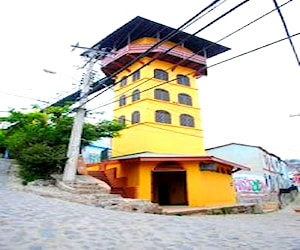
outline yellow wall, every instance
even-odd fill
[[[233,180],[231,175],[224,174],[210,171],[200,171],[198,166],[200,164],[193,162],[183,164],[187,172],[187,178],[188,200],[190,206],[204,206],[227,205],[236,203],[236,199],[235,190],[233,184]]]
[[[205,155],[203,140],[198,93],[195,79],[190,75],[190,87],[178,84],[176,80],[169,83],[156,79],[149,80],[153,75],[153,70],[157,68],[162,69],[166,69],[172,66],[172,64],[157,60],[147,67],[141,70],[141,79],[134,82],[129,78],[126,86],[122,87],[118,84],[115,88],[115,95],[117,100],[122,95],[127,95],[127,102],[125,106],[120,107],[118,102],[115,103],[114,114],[115,120],[124,114],[128,128],[121,132],[121,136],[117,138],[113,138],[112,146],[113,150],[113,156],[117,156],[147,151],[159,153],[169,153]],[[155,123],[155,110],[166,110],[171,114],[172,120],[172,124]],[[164,84],[155,88],[162,88],[168,91],[170,95],[170,102],[163,101],[154,99],[154,86],[159,84]],[[179,118],[180,114],[188,114],[194,117],[195,127],[193,128],[181,126],[179,122]],[[176,79],[176,74],[186,74],[194,71],[190,69],[182,67],[178,67],[173,71],[168,71],[169,75],[169,79]],[[178,104],[178,94],[184,93],[191,96],[193,104],[192,106]],[[131,114],[135,111],[139,111],[141,116],[141,122],[138,124],[131,125]],[[132,102],[131,95],[136,88],[142,92],[139,101]],[[129,73],[125,71],[118,75],[117,81]],[[129,68],[133,71],[141,65],[137,63]],[[146,62],[150,58],[145,58],[141,60]]]
[[[136,81],[132,81],[132,76],[128,78],[126,86],[121,87],[119,83],[114,87],[115,97],[116,99],[125,94],[128,100],[125,106],[120,107],[119,102],[115,102],[114,115],[116,119],[124,115],[127,120],[127,124],[128,128],[122,131],[120,137],[114,138],[112,142],[113,156],[117,156],[147,151],[158,153],[183,154],[205,155],[203,140],[203,134],[201,125],[199,97],[195,79],[193,75],[196,71],[186,67],[178,66],[170,70],[175,65],[160,60],[156,60],[152,63],[140,70],[140,79]],[[231,175],[199,170],[199,162],[187,162],[179,162],[186,169],[187,195],[189,206],[209,206],[231,204],[235,204],[235,192],[232,181]],[[137,187],[137,198],[151,200],[152,198],[152,170],[159,162],[140,162],[139,164],[135,163],[128,163],[116,164],[108,167],[117,167],[117,177],[128,177],[128,186]],[[171,114],[172,120],[171,124],[159,123],[155,122],[155,110],[166,110]],[[145,57],[117,75],[116,82],[129,74],[128,69],[131,73],[141,67],[141,63],[147,63],[151,58]],[[162,101],[154,99],[154,88],[161,88],[167,90],[170,95],[170,102]],[[195,127],[190,127],[180,126],[179,119],[180,114],[188,114],[194,117]],[[168,72],[170,82],[166,82],[158,79],[151,79],[153,76],[154,69],[161,69]],[[178,93],[184,93],[190,95],[192,99],[193,105],[189,106],[178,104]],[[178,84],[176,78],[178,74],[188,75],[190,82],[190,86],[186,86]],[[133,44],[154,44],[157,39],[149,38],[143,38],[133,42]],[[140,123],[131,125],[131,114],[135,111],[140,111]],[[141,90],[140,100],[133,102],[131,95],[135,89]],[[183,52],[191,52],[184,47],[176,47]],[[170,42],[166,42],[162,45],[169,47],[175,45]]]
[[[142,199],[150,200],[151,202],[152,194],[152,187],[151,170],[154,168],[155,164],[156,163],[150,162],[142,162],[144,163],[140,163],[139,169],[140,167],[139,176],[139,186],[137,190],[137,198]]]
[[[194,207],[201,206],[199,207],[236,204],[236,196],[233,184],[233,180],[231,175],[208,171],[199,171],[199,162],[181,162],[180,164],[186,169],[187,187],[187,191],[188,205]],[[159,162],[144,162],[140,164],[139,179],[139,185],[137,191],[137,198],[151,200],[152,198],[152,170]]]

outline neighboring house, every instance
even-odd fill
[[[289,176],[293,184],[297,186],[300,186],[300,160],[298,159],[290,159],[288,160],[284,160],[287,162],[288,166],[288,168]]]
[[[235,143],[231,143],[229,144],[223,145],[208,149],[207,150],[208,155],[219,157],[226,160],[247,166],[251,169],[250,172],[240,171],[233,175],[235,183],[236,190],[238,194],[240,201],[254,201],[252,200],[258,198],[265,200],[276,200],[280,192],[290,188],[291,184],[289,177],[287,163],[277,156],[258,146]]]
[[[85,163],[93,163],[102,161],[108,159],[110,155],[110,149],[106,147],[98,146],[91,144],[92,145],[85,146],[82,150],[82,156]]]
[[[207,157],[203,144],[203,131],[201,125],[200,106],[196,79],[207,74],[206,67],[206,59],[228,50],[228,48],[203,39],[171,28],[138,16],[96,44],[97,49],[115,48],[115,55],[102,60],[102,70],[107,76],[114,75],[117,83],[114,87],[115,96],[120,100],[114,105],[114,116],[118,118],[121,123],[126,124],[127,128],[121,131],[120,136],[112,139],[112,159],[101,163],[89,165],[89,174],[109,183],[113,192],[119,193],[126,197],[150,200],[161,205],[178,205],[201,206],[229,205],[236,203],[236,195],[231,174],[239,169],[250,170],[243,166],[214,157]],[[160,37],[168,36],[172,32],[177,33],[166,41],[161,41]],[[131,63],[135,57],[139,57],[138,61]],[[182,44],[182,39],[188,39]],[[148,67],[140,68],[142,64]],[[152,51],[145,56],[148,50]]]
[[[102,138],[101,140],[97,141],[94,142],[89,145],[84,147],[81,152],[81,154],[85,163],[94,163],[109,159],[111,155],[111,139],[109,138]]]

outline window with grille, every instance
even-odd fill
[[[123,115],[121,116],[120,116],[118,120],[120,124],[125,125],[126,121],[125,116]]]
[[[186,105],[192,106],[192,100],[191,96],[188,95],[183,93],[179,93],[181,94],[178,94],[178,103]]]
[[[140,112],[138,111],[134,111],[132,114],[132,119],[131,120],[132,124],[137,123],[141,122],[140,121]]]
[[[125,76],[123,77],[122,78],[120,83],[120,87],[122,87],[126,85],[127,83],[127,77]]]
[[[126,105],[126,97],[127,96],[123,95],[119,98],[119,106],[123,106]]]
[[[163,89],[155,89],[154,92],[154,98],[159,100],[170,101],[170,99],[169,92]]]
[[[181,114],[180,117],[180,125],[190,127],[194,127],[194,118],[191,116],[187,114]]]
[[[133,91],[132,96],[132,101],[136,101],[140,99],[140,92],[137,88],[137,90]]]
[[[186,86],[190,86],[190,79],[185,75],[178,74],[177,76],[177,80],[178,84],[184,85]]]
[[[169,112],[162,110],[159,110],[155,111],[155,121],[157,122],[171,124],[171,116]]]
[[[154,69],[154,78],[166,81],[168,81],[168,73],[166,71],[159,69]]]
[[[139,70],[135,72],[134,72],[132,76],[132,81],[136,81],[140,79],[140,70]]]

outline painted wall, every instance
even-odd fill
[[[176,80],[177,74],[185,74],[194,73],[194,70],[184,67],[179,66],[172,70],[168,70],[169,80],[175,79],[168,83],[158,79],[149,79],[153,77],[154,69],[161,69],[166,70],[174,65],[157,59],[147,67],[142,69],[140,72],[141,79],[133,82],[131,76],[127,81],[127,85],[121,88],[119,83],[114,90],[116,99],[123,95],[127,95],[127,102],[125,106],[120,107],[118,101],[115,105],[114,116],[116,119],[124,114],[127,121],[128,128],[122,132],[121,137],[114,138],[112,142],[113,156],[117,156],[147,151],[161,153],[196,154],[201,155],[205,155],[202,128],[201,124],[198,91],[196,87],[196,80],[191,74],[189,77],[191,86],[186,86],[178,84]],[[171,114],[172,120],[172,124],[164,124],[155,122],[155,110],[166,110]],[[170,102],[154,99],[154,85],[163,84],[158,87],[167,90],[170,95]],[[179,114],[188,114],[194,117],[195,127],[191,128],[180,125]],[[183,93],[191,95],[193,106],[178,104],[178,94]],[[141,122],[138,124],[131,125],[131,114],[135,111],[140,111]],[[136,88],[141,91],[141,97],[139,101],[132,102],[132,97],[130,96]],[[138,62],[128,68],[132,72],[142,65]],[[126,69],[117,76],[117,81],[129,73]],[[148,38],[135,43],[143,43],[156,42]],[[146,64],[151,58],[144,58],[140,60]],[[167,47],[173,45],[167,43]],[[187,49],[182,48],[183,52]]]
[[[275,156],[264,151],[259,148],[245,145],[233,144],[225,145],[225,146],[212,149],[207,151],[208,154],[233,162],[241,164],[250,167],[250,172],[243,171],[239,171],[233,175],[235,180],[238,181],[234,183],[239,183],[243,181],[250,183],[254,180],[260,180],[258,181],[264,184],[269,192],[278,192],[280,188],[288,188],[291,184],[288,174],[287,170],[287,166],[285,162],[280,160]]]
[[[207,151],[208,154],[211,155],[218,157],[222,159],[241,164],[242,165],[249,167],[251,169],[251,173],[255,174],[259,174],[259,175],[264,173],[263,169],[265,165],[264,159],[262,153],[258,148],[254,147],[246,147],[241,145],[231,144],[223,147],[219,147],[208,150]],[[239,174],[246,174],[249,172],[247,171],[239,171]]]
[[[181,162],[180,164],[186,169],[188,202],[189,206],[206,206],[227,205],[236,203],[236,196],[233,183],[232,176],[225,174],[208,171],[199,171],[199,163],[195,162]],[[140,165],[139,178],[138,197],[136,198],[151,200],[152,196],[152,184],[151,177],[152,171],[159,162],[145,162]]]
[[[265,182],[265,181],[264,177],[257,175],[251,175],[241,174],[235,176],[234,180],[236,191],[242,196],[261,196],[266,195],[267,191],[268,193],[268,188]]]
[[[232,176],[230,175],[209,171],[199,171],[199,163],[187,162],[183,164],[187,172],[188,198],[190,206],[206,206],[227,205],[236,203],[235,192],[233,184]]]

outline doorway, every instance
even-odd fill
[[[168,171],[163,171],[163,169],[157,169],[157,168],[152,171],[152,202],[158,203],[160,205],[187,205],[188,203],[187,199],[186,180],[186,171],[182,169],[172,169],[168,168]]]

